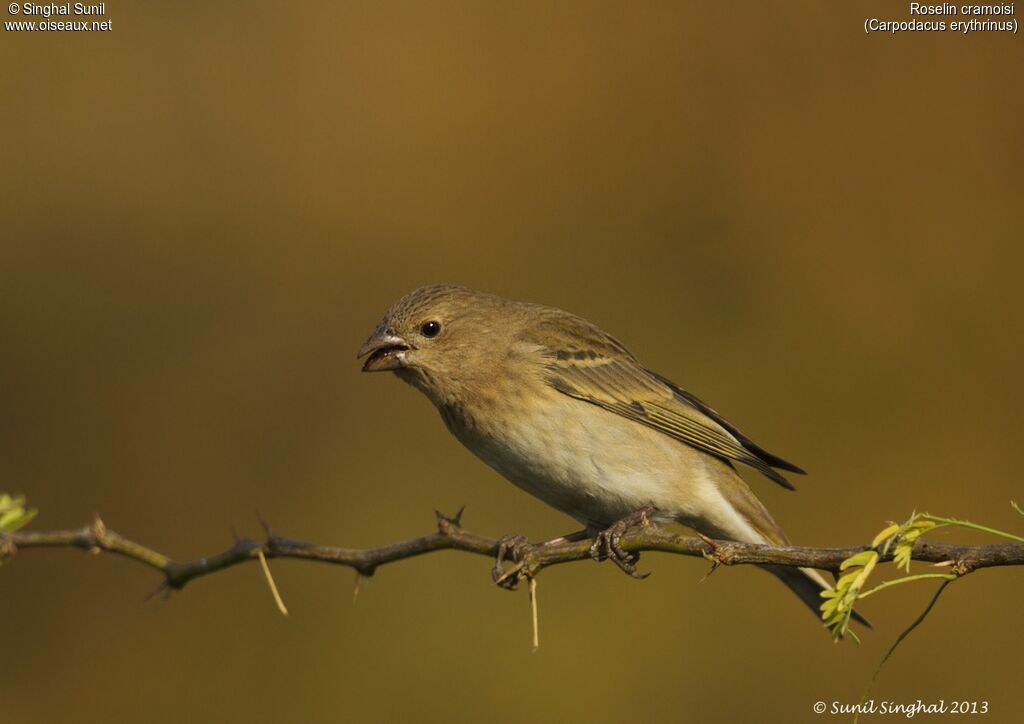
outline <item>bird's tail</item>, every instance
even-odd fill
[[[789,541],[782,530],[740,476],[734,473],[730,475],[721,475],[715,480],[726,505],[738,514],[749,526],[736,525],[734,517],[728,525],[710,526],[711,536],[720,535],[726,539],[777,545],[788,545]],[[774,565],[760,566],[775,575],[806,604],[820,621],[820,607],[824,600],[819,593],[830,585],[816,569]],[[865,626],[871,626],[861,615],[853,611],[852,618]]]
[[[765,565],[761,568],[773,574],[802,600],[819,619],[821,614],[820,607],[824,599],[820,596],[821,591],[830,586],[822,575],[814,569],[775,565]],[[850,616],[856,621],[870,628],[870,624],[865,618],[854,610]]]

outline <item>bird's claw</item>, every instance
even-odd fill
[[[650,573],[638,573],[636,567],[640,557],[638,553],[631,553],[624,550],[621,546],[621,538],[629,529],[638,526],[645,527],[650,525],[649,515],[654,512],[654,508],[646,507],[634,512],[614,523],[606,529],[598,533],[590,549],[591,557],[598,561],[606,558],[611,560],[626,574],[637,579],[645,579]]]
[[[522,566],[518,565],[510,570],[506,571],[503,565],[506,559],[510,559],[517,564],[521,564],[525,553],[531,546],[527,538],[521,535],[506,535],[498,540],[496,550],[495,561],[492,571],[492,580],[499,586],[508,590],[514,590],[518,584],[522,570]]]

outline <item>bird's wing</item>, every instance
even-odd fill
[[[545,371],[547,382],[561,393],[593,404],[650,427],[704,452],[724,460],[742,463],[757,470],[775,482],[789,489],[794,487],[773,466],[796,472],[804,472],[796,466],[763,450],[701,401],[663,378],[647,370],[619,343],[588,323],[579,320],[585,327],[558,335],[550,328],[542,335],[546,364]]]
[[[705,414],[735,437],[742,446],[772,467],[800,474],[806,474],[805,470],[790,462],[765,450],[745,435],[720,414],[694,395],[680,388],[668,379],[648,370],[648,374],[654,376],[673,391],[675,395]]]

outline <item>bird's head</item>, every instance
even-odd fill
[[[493,362],[512,337],[517,317],[512,303],[498,297],[451,285],[432,285],[419,288],[395,302],[357,353],[359,358],[365,357],[363,372],[391,371],[425,393],[436,403],[444,404],[462,388],[485,383],[487,376],[493,374]]]

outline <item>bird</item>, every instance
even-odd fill
[[[556,540],[593,538],[595,557],[609,557],[631,575],[636,575],[635,558],[618,547],[622,532],[639,523],[682,524],[707,539],[787,546],[788,538],[736,469],[741,464],[790,490],[794,487],[780,471],[804,475],[804,470],[760,447],[704,402],[643,365],[621,342],[589,321],[561,309],[513,300],[451,284],[431,284],[414,290],[394,302],[358,352],[365,372],[389,371],[424,394],[433,403],[451,434],[475,455],[515,485],[582,524],[583,530]],[[830,586],[815,569],[763,564],[818,616],[822,590]]]

